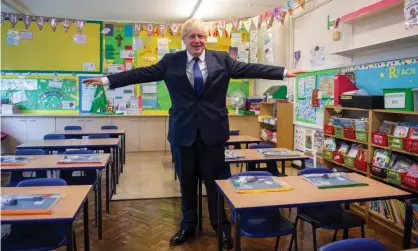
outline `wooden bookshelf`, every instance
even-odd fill
[[[324,137],[332,137],[339,140],[361,144],[367,146],[368,151],[367,153],[368,167],[367,172],[363,172],[335,161],[326,159],[322,157],[322,161],[325,167],[329,167],[337,165],[367,176],[374,179],[410,192],[418,195],[418,191],[402,185],[397,185],[387,181],[386,179],[375,176],[371,173],[371,169],[374,149],[380,148],[412,157],[418,157],[418,154],[403,150],[399,150],[372,144],[372,132],[375,132],[379,130],[379,126],[384,120],[391,121],[407,121],[418,125],[418,112],[412,112],[388,110],[384,110],[380,109],[372,110],[356,108],[338,107],[337,109],[343,117],[352,118],[354,119],[364,117],[368,118],[369,123],[368,132],[368,143],[327,134],[324,133]],[[403,237],[403,226],[396,224],[382,216],[378,213],[370,209],[370,202],[366,202],[364,207],[353,203],[350,208],[352,211],[374,222]],[[334,106],[326,106],[324,112],[324,124],[327,124],[329,117],[337,113]],[[413,231],[413,237],[418,235],[417,231]]]

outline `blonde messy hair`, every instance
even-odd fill
[[[198,19],[190,18],[192,19],[188,19],[182,26],[181,34],[182,38],[185,38],[190,31],[195,30],[199,30],[204,32],[205,36],[208,36],[208,29],[204,22]]]

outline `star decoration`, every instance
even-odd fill
[[[384,78],[385,75],[382,71],[380,74],[380,78]]]

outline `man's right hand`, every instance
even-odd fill
[[[82,82],[82,83],[87,84],[99,86],[99,85],[102,86],[103,86],[103,82],[101,78],[87,78],[89,79],[84,79]]]

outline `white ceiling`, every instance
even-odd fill
[[[33,15],[61,17],[90,20],[105,20],[167,23],[172,22],[182,22],[191,16],[197,7],[197,16],[205,21],[213,21],[254,16],[278,6],[282,4],[285,0],[13,0],[26,8]]]

